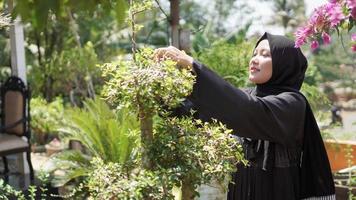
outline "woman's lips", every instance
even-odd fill
[[[255,72],[259,72],[261,70],[256,67],[252,67],[254,66],[250,67],[250,70],[253,74]]]

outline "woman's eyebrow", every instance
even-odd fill
[[[259,49],[255,49],[255,51],[253,52],[260,51],[265,51],[270,52],[270,49],[265,48],[261,48]]]

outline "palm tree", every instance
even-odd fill
[[[85,153],[74,151],[65,151],[58,154],[54,157],[55,165],[53,171],[60,170],[65,171],[65,175],[55,178],[54,182],[58,185],[63,185],[74,179],[81,180],[91,174],[93,169],[91,161],[94,157],[98,157],[106,163],[111,162],[118,163],[123,166],[128,170],[134,168],[135,162],[138,154],[137,147],[139,140],[139,124],[136,118],[136,115],[123,108],[116,112],[112,111],[109,107],[103,100],[97,99],[94,100],[90,99],[84,103],[84,109],[74,108],[67,113],[66,126],[58,130],[64,134],[64,138],[74,140],[81,141],[85,149]]]

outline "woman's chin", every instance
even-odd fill
[[[256,78],[252,76],[249,76],[249,81],[252,83],[256,84]]]

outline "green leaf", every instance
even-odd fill
[[[132,163],[136,158],[132,156],[138,147],[136,142],[138,137],[139,124],[135,115],[129,112],[125,108],[118,110],[115,114],[103,100],[99,99],[92,100],[88,99],[84,104],[84,108],[74,108],[68,111],[66,117],[66,127],[59,128],[66,139],[74,139],[80,141],[83,145],[88,153],[89,154],[83,154],[79,152],[64,151],[56,156],[56,168],[66,171],[67,175],[63,177],[57,182],[64,184],[70,180],[89,176],[92,164],[89,162],[92,157],[97,157],[102,159],[105,163],[110,162],[116,162],[125,165]]]

